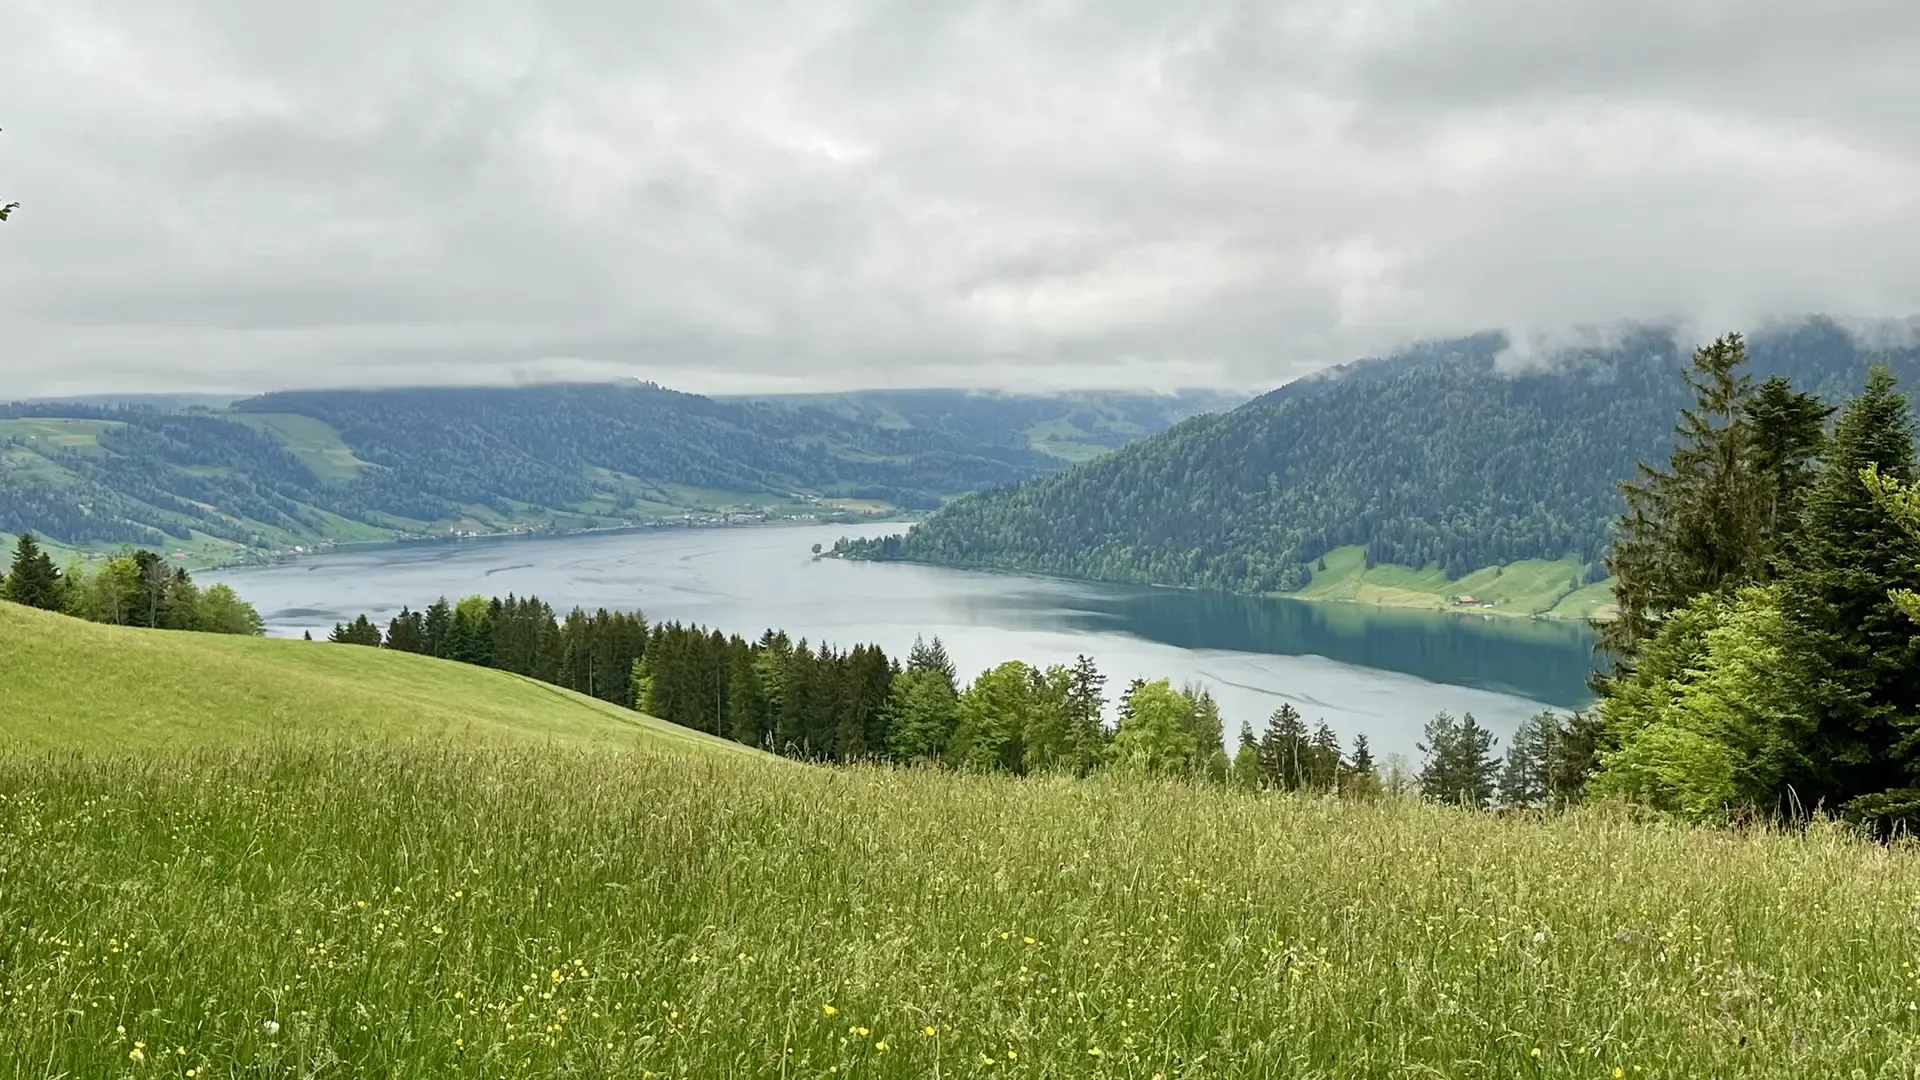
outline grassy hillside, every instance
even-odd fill
[[[1091,782],[794,765],[498,672],[355,647],[104,628],[0,603],[0,1064],[0,1075],[224,1077],[1054,1077],[1139,1078],[1911,1076],[1920,1066],[1920,981],[1910,965],[1920,860],[1824,826],[1789,835],[1696,830],[1595,809],[1547,820],[1497,818],[1399,798],[1373,802],[1247,794],[1104,774]]]
[[[457,744],[0,758],[1,1059],[34,1076],[1053,1077],[1909,1077],[1920,1063],[1911,951],[1920,861],[1821,829],[1794,836],[1700,832],[1595,813],[1537,823],[1395,801],[1368,805],[1156,785],[786,767],[751,759]]]
[[[352,646],[111,627],[0,603],[0,747],[22,750],[77,748],[96,750],[256,743],[271,738],[349,737],[442,739],[450,737],[508,738],[581,745],[688,749],[720,754],[758,756],[756,752],[553,686],[494,670],[412,655]]]
[[[666,522],[710,523],[787,518],[853,520],[865,514],[936,508],[948,497],[1045,474],[1063,463],[1001,434],[886,424],[824,410],[715,400],[636,383],[593,385],[280,393],[212,409],[127,408],[47,402],[0,404],[0,534],[31,531],[72,548],[101,552],[129,544],[184,552],[197,564],[334,542],[495,531],[566,530]]]
[[[1610,583],[1580,584],[1586,566],[1571,555],[1558,560],[1531,559],[1478,570],[1450,582],[1436,566],[1419,570],[1395,565],[1365,566],[1365,548],[1355,545],[1332,550],[1324,556],[1325,570],[1316,568],[1307,587],[1288,594],[1301,599],[1351,602],[1408,608],[1478,611],[1492,614],[1587,619],[1611,609]],[[1471,606],[1455,602],[1471,596]]]

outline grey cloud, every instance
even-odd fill
[[[1628,320],[1732,327],[1813,310],[1868,320],[1911,315],[1920,291],[1920,131],[1910,107],[1920,96],[1920,8],[1901,0],[1576,0],[1544,7],[1515,0],[1280,0],[1267,4],[881,2],[667,4],[580,0],[275,5],[243,0],[29,0],[9,10],[0,56],[0,194],[27,204],[0,232],[0,396],[105,389],[253,390],[277,386],[635,376],[716,392],[761,386],[1274,384],[1316,367],[1434,336],[1507,326],[1526,350]]]

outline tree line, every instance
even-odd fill
[[[1549,712],[1527,721],[1501,759],[1493,733],[1468,716],[1437,715],[1425,728],[1421,769],[1382,768],[1363,733],[1347,749],[1325,721],[1311,727],[1290,702],[1273,711],[1259,734],[1243,722],[1232,755],[1223,743],[1224,719],[1210,691],[1160,680],[1133,679],[1114,702],[1114,723],[1107,724],[1108,680],[1090,657],[1042,668],[1012,659],[962,682],[941,640],[918,640],[904,658],[891,657],[876,644],[843,649],[769,629],[755,640],[677,621],[649,625],[642,613],[573,610],[563,619],[538,597],[439,599],[422,611],[404,608],[383,627],[364,615],[333,626],[331,642],[418,653],[507,670],[615,702],[682,726],[788,757],[819,763],[891,763],[983,772],[1085,776],[1104,770],[1198,778],[1242,788],[1360,795],[1418,790],[1445,801],[1477,805],[1544,806],[1572,798],[1563,719]]]
[[[200,589],[186,569],[167,565],[159,554],[146,549],[127,549],[95,567],[77,559],[62,570],[29,532],[19,535],[6,577],[0,580],[0,598],[25,606],[54,611],[100,623],[161,629],[249,635],[262,635],[264,626],[256,610],[224,583]]]
[[[1920,823],[1920,524],[1912,414],[1889,369],[1876,365],[1857,394],[1840,407],[1777,376],[1755,383],[1743,339],[1732,334],[1696,351],[1684,380],[1693,403],[1681,411],[1674,448],[1665,465],[1645,465],[1623,488],[1626,503],[1609,556],[1618,615],[1598,625],[1607,668],[1595,681],[1600,700],[1580,727],[1594,738],[1586,788],[1703,820],[1753,813],[1794,817],[1819,810],[1836,812],[1885,832]]]

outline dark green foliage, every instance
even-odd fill
[[[1772,481],[1759,472],[1749,409],[1754,400],[1744,341],[1735,333],[1697,350],[1684,378],[1694,403],[1682,410],[1667,468],[1638,464],[1638,479],[1620,484],[1626,505],[1607,563],[1614,576],[1615,614],[1599,624],[1602,646],[1612,659],[1616,676],[1632,671],[1641,644],[1657,631],[1663,618],[1704,593],[1722,593],[1761,580],[1773,539],[1765,529],[1774,516],[1774,494],[1787,480]],[[1788,451],[1776,446],[1774,455],[1784,467],[1795,461]]]
[[[1354,748],[1349,766],[1352,773],[1371,776],[1377,767],[1371,752],[1369,740],[1363,732],[1355,735]]]
[[[1622,504],[1616,484],[1642,460],[1665,456],[1675,412],[1688,401],[1685,385],[1672,378],[1684,356],[1669,334],[1647,331],[1608,349],[1563,357],[1548,369],[1508,372],[1496,361],[1506,342],[1495,334],[1436,345],[1297,382],[1230,413],[1197,418],[1060,475],[958,501],[899,540],[844,546],[858,556],[1257,592],[1298,588],[1326,550],[1365,544],[1367,562],[1440,567],[1452,575],[1521,559],[1578,555],[1598,573]],[[1754,339],[1754,367],[1764,373],[1785,372],[1815,394],[1855,385],[1867,366],[1867,354],[1835,325],[1817,320]],[[1920,371],[1920,350],[1906,349],[1892,356],[1903,369]]]
[[[1566,806],[1579,802],[1585,795],[1588,781],[1598,769],[1605,744],[1605,726],[1599,712],[1590,711],[1572,713],[1562,725],[1552,741],[1547,763],[1547,787],[1549,803],[1556,806]]]
[[[1838,806],[1859,797],[1907,785],[1920,761],[1912,736],[1920,711],[1920,637],[1888,591],[1920,588],[1920,542],[1870,492],[1861,474],[1870,467],[1885,479],[1905,483],[1914,479],[1913,426],[1905,398],[1886,369],[1874,369],[1862,394],[1847,406],[1836,425],[1817,479],[1805,498],[1804,527],[1787,550],[1778,603],[1785,621],[1784,657],[1795,702],[1812,729],[1806,749],[1807,769],[1791,779],[1805,803]]]
[[[1307,768],[1308,785],[1315,791],[1328,792],[1337,789],[1344,770],[1344,765],[1337,735],[1323,719],[1317,726],[1309,742]]]
[[[393,650],[419,654],[427,653],[427,641],[424,615],[404,607],[389,623],[384,642],[385,647]]]
[[[1106,676],[1100,673],[1092,658],[1081,654],[1069,671],[1065,697],[1062,705],[1063,719],[1071,746],[1072,769],[1083,775],[1099,767],[1106,755],[1109,734],[1104,724]]]
[[[1030,398],[1011,413],[990,409],[969,423],[949,424],[940,419],[949,406],[968,408],[972,395],[950,391],[932,393],[918,423],[825,407],[715,400],[632,383],[521,388],[278,393],[236,404],[230,413],[43,403],[0,404],[0,419],[46,417],[105,422],[97,450],[0,435],[0,461],[15,450],[50,468],[0,469],[0,532],[36,531],[74,544],[123,543],[157,546],[199,533],[247,545],[272,547],[341,534],[340,519],[409,532],[463,520],[475,505],[524,518],[532,512],[613,521],[648,515],[637,504],[684,505],[686,488],[730,491],[781,501],[796,492],[878,499],[911,508],[936,508],[945,497],[1054,472],[1064,463],[1029,446],[1017,423],[1030,407],[1060,413],[1063,399]],[[318,476],[270,434],[240,421],[250,414],[291,413],[331,424],[358,460],[372,464],[349,475]],[[1118,420],[1106,433],[1116,440],[1162,429],[1184,406],[1169,403],[1157,423],[1142,396],[1140,424]]]
[[[1477,808],[1487,807],[1494,797],[1499,763],[1494,754],[1496,740],[1491,732],[1480,726],[1470,712],[1458,718],[1442,711],[1426,724],[1424,739],[1417,747],[1425,757],[1418,781],[1422,794],[1433,800]]]
[[[1303,718],[1290,702],[1281,705],[1271,716],[1258,745],[1258,755],[1263,786],[1290,791],[1301,789],[1309,785],[1313,757],[1309,734]]]
[[[1786,376],[1772,375],[1762,382],[1746,408],[1752,428],[1751,441],[1755,469],[1766,478],[1763,529],[1776,543],[1768,553],[1770,561],[1777,553],[1777,539],[1785,535],[1798,519],[1806,490],[1810,487],[1825,439],[1825,425],[1836,409],[1811,393],[1795,392]]]
[[[501,505],[504,499],[550,507],[588,502],[599,492],[594,469],[696,488],[776,494],[807,488],[925,507],[939,504],[940,496],[1023,479],[1057,468],[1054,460],[1024,447],[988,444],[943,432],[889,428],[845,419],[822,410],[782,408],[750,402],[720,401],[640,383],[489,389],[474,388],[277,393],[237,404],[238,412],[302,414],[332,425],[360,458],[381,466],[406,490],[451,504]]]
[[[1523,722],[1511,738],[1499,779],[1498,798],[1501,804],[1511,807],[1540,807],[1549,804],[1552,789],[1551,766],[1563,728],[1563,722],[1552,711],[1544,711]]]
[[[377,647],[382,644],[380,631],[363,613],[347,624],[336,623],[329,635],[328,640],[333,643]]]
[[[1884,831],[1902,826],[1910,813],[1908,790],[1920,768],[1920,639],[1902,601],[1920,582],[1920,536],[1904,524],[1898,496],[1915,475],[1912,419],[1889,369],[1875,365],[1828,437],[1821,430],[1831,408],[1775,378],[1748,394],[1730,377],[1731,358],[1702,351],[1699,408],[1683,415],[1684,441],[1669,471],[1644,470],[1649,482],[1629,490],[1630,511],[1613,556],[1624,622],[1602,637],[1625,662],[1605,683],[1595,717],[1577,717],[1559,733],[1547,767],[1550,799],[1585,789],[1624,797],[1697,819],[1718,819],[1747,810],[1793,815],[1816,808],[1839,809]]]
[[[4,580],[0,595],[18,604],[45,610],[63,610],[64,601],[59,572],[46,552],[40,548],[32,532],[23,532],[17,541],[9,572]]]

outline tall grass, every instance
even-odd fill
[[[1911,962],[1920,939],[1920,861],[1828,830],[1789,836],[1693,831],[1591,812],[1549,822],[1509,821],[1400,801],[1361,805],[1153,785],[807,769],[747,759],[467,744],[461,748],[284,746],[156,755],[0,757],[0,1073],[16,1076],[1225,1077],[1909,1077],[1920,1067],[1920,991]]]

